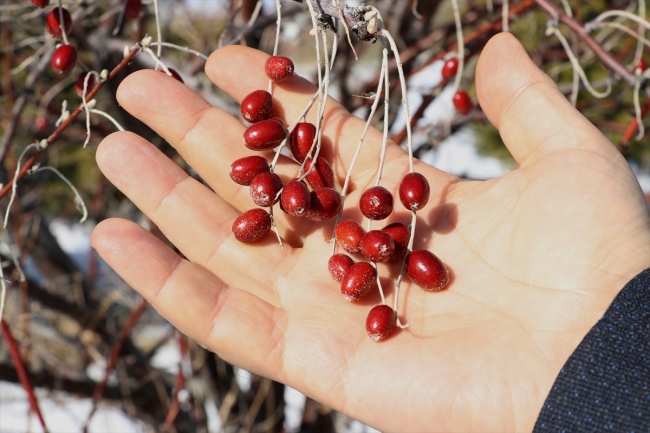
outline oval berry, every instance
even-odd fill
[[[35,120],[35,124],[37,132],[42,133],[44,133],[47,129],[47,119],[43,116],[38,116]]]
[[[305,160],[314,141],[316,134],[316,126],[310,123],[298,123],[291,133],[289,139],[289,147],[295,159],[301,163]]]
[[[30,0],[31,3],[35,6],[42,9],[43,8],[47,7],[49,4],[49,0]]]
[[[396,222],[389,225],[381,229],[383,231],[389,234],[394,241],[395,249],[394,257],[401,255],[407,248],[410,236],[410,232],[408,228],[402,223]]]
[[[350,219],[341,221],[336,225],[335,234],[336,240],[343,249],[350,253],[355,254],[361,252],[360,246],[361,240],[366,233],[359,223]]]
[[[242,101],[240,109],[243,118],[250,123],[255,123],[268,118],[271,114],[273,107],[272,97],[270,93],[264,90],[256,90],[247,95]]]
[[[349,268],[353,266],[354,262],[348,255],[340,253],[331,256],[328,262],[328,269],[333,279],[338,282],[342,281],[345,274]]]
[[[400,200],[406,209],[413,211],[421,210],[428,202],[430,195],[430,189],[428,181],[422,174],[413,172],[414,173],[408,173],[402,180],[399,189],[399,194]]]
[[[310,195],[310,206],[305,215],[308,219],[315,221],[323,221],[332,218],[338,214],[342,207],[342,200],[340,195],[335,189],[323,187],[313,190]]]
[[[255,176],[251,182],[250,187],[250,194],[255,204],[262,207],[268,207],[274,205],[279,199],[279,194],[283,187],[282,182],[278,175],[269,171],[270,172],[263,172]]]
[[[244,133],[243,140],[246,147],[252,150],[262,151],[265,150],[271,150],[278,146],[286,136],[286,129],[278,122],[274,120],[262,120],[248,127]]]
[[[292,61],[288,57],[282,56],[272,56],[267,59],[265,66],[265,71],[268,78],[275,82],[281,82],[289,78],[293,75],[294,69],[294,65]]]
[[[305,178],[308,184],[314,189],[323,187],[332,188],[334,187],[334,173],[329,163],[323,157],[318,157],[317,161],[313,169]],[[305,164],[305,173],[310,170],[312,162],[312,158],[309,158]]]
[[[79,75],[75,85],[75,90],[79,97],[83,96],[84,87],[86,76],[90,73],[86,72],[79,73]],[[94,88],[95,84],[95,76],[91,74],[88,80],[87,91],[87,95]]]
[[[363,237],[360,243],[360,248],[363,255],[368,259],[374,262],[380,263],[384,263],[390,260],[393,256],[395,252],[394,242],[391,236],[386,232],[379,230],[371,230]]]
[[[167,76],[169,76],[184,84],[184,81],[180,75],[176,70],[172,68],[168,68],[169,71],[171,75],[168,75],[165,71],[161,69],[160,72],[161,72]]]
[[[375,268],[369,262],[358,262],[350,267],[344,276],[341,282],[341,292],[345,299],[349,301],[356,301],[358,300],[371,291],[377,275]]]
[[[299,217],[305,215],[308,211],[310,207],[311,195],[305,183],[297,179],[293,179],[284,186],[281,194],[280,201],[282,210],[290,215]]]
[[[458,59],[454,57],[447,60],[443,66],[441,74],[444,80],[449,80],[455,77],[458,69],[459,63]]]
[[[62,35],[60,21],[59,7],[54,7],[50,12],[47,17],[46,22],[46,29],[49,34],[56,39],[62,39]],[[72,25],[72,21],[71,16],[68,10],[62,7],[63,22],[66,35],[70,34]]]
[[[362,195],[359,202],[360,209],[363,215],[372,220],[381,220],[387,218],[393,210],[393,196],[386,188],[379,186],[368,188]]]
[[[458,112],[464,115],[468,114],[472,108],[472,103],[470,98],[466,91],[459,90],[453,97],[453,103],[455,107]]]
[[[396,322],[396,316],[394,310],[390,307],[386,305],[378,305],[371,309],[366,320],[366,330],[370,338],[376,341],[380,341],[388,337],[392,333],[395,328]]]
[[[142,5],[141,0],[127,0],[125,7],[124,13],[127,18],[132,19],[136,19],[140,16],[142,9]]]
[[[406,271],[411,280],[416,284],[425,290],[430,291],[437,291],[443,289],[449,281],[449,275],[447,270],[438,257],[429,251],[425,250],[414,250],[408,256],[406,262]]]
[[[256,242],[263,238],[271,229],[271,217],[264,209],[256,208],[245,212],[235,219],[232,227],[232,231],[236,239],[242,242]]]
[[[270,171],[269,163],[266,159],[260,156],[248,156],[237,160],[232,163],[229,174],[231,179],[236,183],[240,185],[246,186],[250,185],[254,177],[261,173]]]
[[[54,52],[51,59],[51,65],[54,71],[59,74],[67,73],[71,71],[74,67],[76,63],[77,59],[77,50],[73,46],[69,45],[60,45]]]

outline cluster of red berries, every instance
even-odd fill
[[[453,97],[453,104],[458,112],[464,115],[468,114],[471,110],[473,105],[469,96],[466,91],[458,90]],[[448,81],[454,78],[457,73],[459,65],[459,61],[455,56],[447,60],[443,66],[441,75],[444,81]]]

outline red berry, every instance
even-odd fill
[[[284,186],[281,194],[280,201],[282,210],[290,215],[299,217],[304,216],[308,211],[310,207],[311,197],[309,190],[304,182],[297,179],[293,179]]]
[[[274,116],[275,117],[271,117],[267,120],[273,120],[281,124],[283,128],[287,129],[286,128],[286,124],[285,123],[280,117]]]
[[[48,6],[49,4],[49,0],[30,0],[31,3],[35,6],[39,8],[44,8]]]
[[[413,282],[425,290],[430,291],[437,291],[443,289],[449,281],[449,275],[447,270],[438,257],[426,250],[415,250],[408,255],[406,263],[406,270],[408,275]]]
[[[358,262],[350,267],[345,274],[341,282],[341,292],[346,300],[350,301],[354,301],[358,300],[371,291],[377,275],[375,268],[369,262]]]
[[[47,17],[46,22],[46,29],[48,33],[56,39],[62,39],[62,34],[60,26],[60,22],[59,8],[55,6],[50,12]],[[71,31],[72,23],[71,15],[67,9],[63,8],[62,11],[65,33],[69,35]]]
[[[318,156],[317,162],[313,169],[305,178],[312,189],[323,187],[334,188],[334,174],[330,165],[324,158]],[[312,160],[310,157],[305,164],[305,172],[310,171]]]
[[[298,123],[291,133],[289,139],[289,147],[294,157],[298,162],[302,163],[305,159],[314,141],[316,134],[316,127],[310,123]]]
[[[472,108],[472,103],[468,94],[464,91],[461,90],[456,92],[456,93],[453,97],[453,103],[458,112],[464,115],[468,114]]]
[[[263,238],[271,229],[271,217],[264,209],[256,208],[245,212],[235,219],[232,228],[233,233],[236,239],[242,242],[255,242]]]
[[[253,178],[250,185],[250,194],[256,205],[263,207],[268,207],[274,205],[279,199],[279,193],[282,189],[282,182],[278,175],[269,171],[260,173]]]
[[[394,330],[396,322],[396,316],[392,308],[386,305],[378,305],[371,309],[366,320],[366,330],[370,338],[376,341],[380,341],[388,337]]]
[[[252,150],[256,150],[260,151],[273,149],[279,145],[285,137],[286,133],[286,129],[278,122],[274,120],[262,120],[248,127],[244,133],[243,140],[246,147]]]
[[[247,95],[242,101],[240,109],[243,118],[250,123],[255,123],[268,118],[271,114],[273,107],[272,97],[270,93],[264,90],[256,90]]]
[[[338,282],[342,281],[345,274],[349,268],[353,266],[354,262],[349,256],[345,254],[340,253],[332,255],[328,261],[328,269],[332,278]]]
[[[395,252],[394,242],[391,236],[386,232],[379,230],[371,230],[363,237],[360,243],[360,248],[363,255],[368,259],[374,262],[384,263],[390,260],[393,256]]]
[[[61,74],[70,72],[74,67],[76,63],[77,59],[77,51],[73,46],[69,45],[60,45],[54,52],[51,59],[51,65],[55,72]]]
[[[229,174],[231,179],[237,184],[246,186],[250,185],[254,177],[263,172],[267,172],[270,170],[268,161],[264,158],[260,156],[248,156],[237,160],[232,163]]]
[[[388,190],[380,186],[376,186],[368,189],[362,195],[359,202],[360,210],[364,216],[372,220],[382,220],[389,216],[393,208],[393,196]]]
[[[340,195],[335,189],[323,187],[324,188],[317,188],[311,192],[310,207],[305,216],[309,219],[315,221],[324,221],[333,217],[336,216],[342,207],[342,200]]]
[[[388,225],[381,230],[390,235],[394,242],[395,250],[394,257],[401,255],[407,248],[410,236],[410,232],[408,228],[402,223],[397,222]]]
[[[84,85],[86,76],[90,73],[86,72],[83,72],[79,74],[79,75],[75,85],[75,90],[79,97],[83,96]],[[94,88],[95,84],[95,76],[91,74],[89,80],[88,78],[87,93],[85,94],[89,94],[92,89]]]
[[[447,60],[443,66],[442,71],[442,76],[444,80],[449,80],[455,77],[458,69],[459,63],[458,59],[454,57]]]
[[[184,82],[182,78],[178,72],[174,69],[172,68],[168,68],[169,71],[171,75],[171,77],[184,84]],[[166,75],[169,76],[165,71],[161,69],[160,72],[161,72]]]
[[[142,5],[141,0],[127,0],[125,7],[124,13],[127,18],[132,19],[138,19],[142,10]]]
[[[265,66],[265,71],[268,78],[275,82],[281,82],[289,78],[293,75],[294,69],[294,65],[292,61],[288,57],[280,56],[272,56],[267,59]]]
[[[42,133],[46,132],[47,126],[47,122],[46,118],[42,116],[38,116],[35,120],[35,124],[37,132]]]
[[[430,190],[428,181],[422,174],[413,172],[414,173],[408,173],[403,179],[399,188],[399,194],[400,200],[406,209],[413,211],[421,210],[428,202],[430,195]]]
[[[640,72],[644,72],[647,68],[648,66],[646,62],[642,57],[638,62],[636,62],[633,68],[634,71],[640,70]]]
[[[340,221],[336,227],[335,232],[336,240],[343,249],[350,253],[355,254],[361,252],[360,245],[361,240],[366,233],[359,223],[350,219],[346,220]]]

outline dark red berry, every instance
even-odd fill
[[[368,259],[374,262],[384,263],[390,260],[393,256],[395,252],[394,242],[391,236],[386,232],[379,230],[371,230],[363,237],[360,243],[360,248],[363,255]]]
[[[426,250],[416,250],[409,253],[406,263],[406,270],[408,275],[413,282],[425,290],[430,291],[437,291],[443,289],[449,281],[449,275],[447,270],[438,257]]]
[[[333,217],[336,216],[342,207],[342,200],[340,195],[335,189],[323,187],[313,190],[310,195],[310,206],[305,216],[309,219],[315,221],[324,221]]]
[[[468,114],[472,108],[472,103],[468,94],[464,91],[460,90],[453,96],[453,103],[458,112],[464,115]]]
[[[394,257],[401,255],[407,248],[410,236],[410,232],[408,228],[402,223],[397,222],[388,225],[381,230],[389,234],[394,241],[395,249]]]
[[[262,120],[248,127],[244,133],[243,140],[246,147],[252,150],[256,150],[260,151],[273,149],[279,145],[285,137],[286,133],[286,129],[278,122],[274,120]]]
[[[140,16],[142,9],[142,5],[141,0],[127,0],[125,7],[124,13],[127,18],[132,19],[136,19]]]
[[[265,66],[265,71],[268,78],[275,82],[281,82],[289,78],[293,75],[294,69],[294,65],[292,61],[288,57],[280,56],[272,56],[267,59]]]
[[[62,39],[62,34],[60,26],[60,22],[59,8],[55,6],[50,12],[47,17],[46,24],[46,29],[49,34],[56,39]],[[71,31],[72,23],[71,15],[67,9],[63,8],[62,11],[65,33],[69,35]]]
[[[369,292],[370,292],[376,279],[377,275],[375,268],[369,262],[358,262],[351,266],[345,274],[341,282],[341,292],[346,300],[351,301],[357,301]]]
[[[69,45],[60,45],[54,52],[51,59],[51,66],[55,72],[61,74],[70,72],[74,67],[76,63],[77,59],[77,50],[73,46]]]
[[[171,77],[184,84],[184,81],[180,75],[176,70],[172,68],[168,68],[169,71],[171,75]],[[161,72],[166,75],[169,76],[165,71],[161,69],[160,72]]]
[[[639,61],[635,63],[633,70],[636,72],[638,70],[640,70],[640,72],[645,72],[643,71],[647,70],[648,66],[645,60],[643,59],[639,59]]]
[[[305,216],[310,207],[311,199],[311,195],[309,190],[304,182],[297,179],[292,179],[283,188],[280,199],[281,207],[283,211],[291,215],[299,217],[301,216]]]
[[[38,116],[35,120],[35,124],[37,132],[42,133],[46,132],[47,126],[47,122],[46,118],[42,116]]]
[[[305,178],[312,189],[323,187],[334,188],[334,173],[329,163],[323,157],[318,157],[317,162],[313,169]],[[310,171],[312,160],[310,157],[305,164],[305,172]]]
[[[263,238],[271,229],[271,217],[264,209],[256,208],[245,212],[235,219],[232,228],[233,233],[236,239],[242,242],[255,242]]]
[[[360,209],[363,215],[372,220],[382,220],[389,216],[393,208],[393,196],[386,188],[379,186],[368,188],[362,195],[359,202]]]
[[[341,221],[340,221],[336,227],[335,232],[336,240],[343,249],[350,253],[356,254],[361,252],[360,245],[361,240],[366,233],[359,223],[350,219]]]
[[[378,305],[371,309],[367,317],[366,324],[366,330],[370,338],[376,341],[380,341],[388,337],[394,330],[396,322],[396,315],[392,308],[386,305]]]
[[[271,114],[273,107],[272,97],[270,93],[264,90],[256,90],[247,95],[242,101],[240,109],[243,118],[250,123],[255,123],[268,118]]]
[[[413,173],[409,173],[403,178],[399,188],[399,194],[400,200],[406,209],[414,211],[421,210],[428,202],[430,195],[430,189],[428,181],[422,174],[414,172]]]
[[[447,60],[443,66],[442,71],[442,76],[444,80],[449,80],[455,77],[458,69],[459,63],[458,59],[454,57]]]
[[[328,261],[328,269],[332,278],[338,282],[342,281],[345,274],[349,268],[353,266],[354,262],[349,256],[345,254],[340,253],[332,255]]]
[[[75,85],[75,90],[79,97],[83,96],[84,85],[86,77],[89,73],[87,72],[83,72],[79,74],[79,75]],[[95,76],[91,74],[88,80],[87,90],[86,94],[90,93],[90,91],[94,88],[95,84]]]
[[[286,129],[286,124],[280,117],[274,116],[275,117],[271,117],[267,120],[273,120],[280,123],[282,126],[282,127]]]
[[[260,156],[248,156],[237,160],[232,163],[229,174],[231,179],[237,184],[246,186],[250,185],[254,177],[263,172],[267,172],[270,170],[268,161],[264,158]]]
[[[49,0],[30,0],[31,3],[35,6],[39,8],[44,8],[48,6],[49,4]]]
[[[256,205],[263,207],[268,207],[274,205],[279,199],[279,194],[282,188],[282,182],[278,175],[269,171],[267,172],[263,172],[259,174],[251,181],[250,188],[250,194]]]
[[[314,141],[316,134],[316,127],[310,123],[298,123],[291,133],[289,139],[289,147],[294,157],[298,162],[302,163],[305,159]]]

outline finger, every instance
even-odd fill
[[[611,143],[583,116],[573,107],[551,79],[533,63],[522,46],[511,33],[501,33],[490,40],[483,51],[478,63],[476,77],[478,97],[482,108],[494,126],[498,128],[504,142],[515,159],[522,166],[533,162],[551,153],[572,149],[612,151]]]
[[[181,331],[204,346],[214,349],[227,361],[264,375],[277,374],[283,342],[283,312],[248,292],[229,287],[201,266],[182,259],[153,235],[135,223],[119,219],[109,219],[99,224],[92,233],[91,243],[105,261],[132,287],[151,303],[155,309]]]
[[[99,146],[96,157],[100,169],[113,184],[132,200],[134,204],[153,220],[173,244],[190,260],[208,268],[228,284],[249,290],[271,302],[276,296],[269,284],[282,269],[282,264],[292,248],[281,249],[271,233],[262,241],[254,245],[243,244],[235,239],[231,229],[232,223],[239,213],[210,190],[193,179],[152,145],[137,135],[127,132],[119,132],[106,137]],[[250,263],[255,263],[255,272],[251,272]]]

